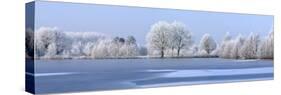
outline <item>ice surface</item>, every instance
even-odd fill
[[[169,77],[173,78],[178,77],[192,77],[209,76],[214,76],[231,75],[239,75],[254,74],[269,73],[273,73],[273,68],[271,67],[264,67],[262,68],[256,68],[240,69],[222,69],[218,70],[214,69],[210,69],[194,70],[178,70],[174,72],[169,73],[163,76],[164,77],[169,78]]]

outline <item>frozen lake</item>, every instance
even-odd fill
[[[273,60],[234,60],[230,59],[208,58],[180,58],[178,59],[97,59],[93,60],[85,59],[77,59],[55,60],[36,60],[35,67],[35,75],[27,73],[29,75],[35,76],[35,81],[36,93],[56,93],[65,92],[88,91],[110,90],[117,89],[143,88],[150,87],[169,86],[180,85],[184,85],[217,83],[246,81],[261,80],[269,80],[273,79]]]

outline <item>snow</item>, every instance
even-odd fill
[[[226,69],[220,70],[212,69],[196,70],[178,70],[174,72],[172,72],[162,76],[163,77],[167,78],[184,77],[192,77],[209,76],[215,76],[232,75],[239,75],[254,74],[269,73],[273,73],[273,68],[271,67],[265,67],[261,68],[257,68],[243,69]]]

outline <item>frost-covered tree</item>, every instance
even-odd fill
[[[240,35],[238,36],[234,39],[230,39],[230,37],[226,37],[228,38],[224,40],[219,48],[220,49],[216,49],[219,50],[219,57],[224,58],[233,58],[237,59],[240,58],[240,52],[241,48],[243,45],[245,39]]]
[[[186,28],[184,24],[176,21],[175,20],[172,24],[171,22],[171,26],[170,33],[171,31],[169,38],[169,45],[172,49],[172,54],[173,56],[174,47],[177,51],[177,56],[179,56],[182,49],[185,47],[191,46],[192,42],[191,38],[191,34]]]
[[[268,36],[262,41],[260,46],[259,49],[258,53],[258,57],[264,59],[273,59],[274,53],[274,37],[273,32],[270,32]]]
[[[110,44],[113,42],[110,40],[100,40],[95,46],[94,45],[91,53],[91,56],[95,58],[102,58],[111,57],[112,54],[109,53],[111,53],[109,49],[113,49],[110,47]]]
[[[153,52],[155,50],[160,52],[160,57],[163,58],[164,56],[164,52],[168,47],[169,49],[169,39],[171,28],[169,27],[171,27],[169,23],[164,21],[160,21],[156,23],[152,25],[152,26],[149,33],[147,34],[146,39],[148,44],[148,48],[149,52]]]
[[[50,52],[55,53],[55,55],[60,55],[62,54],[64,50],[67,46],[68,45],[66,37],[64,33],[59,31],[57,28],[41,27],[35,33],[35,43],[36,43],[35,47],[36,55],[39,56],[48,56],[48,58],[50,57],[50,53],[47,52]],[[49,49],[47,49],[52,47],[56,47],[55,48]],[[55,46],[50,46],[51,44]],[[50,50],[54,50],[55,51],[50,51]],[[49,55],[46,55],[47,54]]]
[[[204,34],[202,38],[201,39],[200,44],[200,48],[201,50],[205,50],[208,55],[214,50],[216,49],[217,45],[213,38],[209,35],[211,34]]]
[[[194,45],[191,47],[192,53],[193,54],[196,56],[199,50],[198,46],[197,45]]]
[[[34,32],[35,38],[35,56],[38,58],[70,58],[86,56],[90,56],[93,46],[98,40],[102,40],[106,38],[105,36],[94,32],[66,32],[60,31],[56,28],[48,27],[41,27]]]
[[[126,42],[126,44],[133,45],[137,44],[136,43],[136,39],[132,36],[128,36]]]
[[[26,51],[26,56],[27,58],[34,57],[34,31],[32,29],[28,28],[27,30],[26,28],[26,33],[25,42],[26,40],[25,45],[26,50],[25,53]]]
[[[74,56],[72,57],[77,56],[75,57],[79,56],[82,56],[82,52],[83,46],[81,42],[76,42],[78,43],[73,43],[70,51],[71,51],[71,56]]]
[[[64,54],[65,56],[69,55],[69,57],[74,58],[86,57],[90,57],[93,47],[99,40],[103,40],[107,38],[108,37],[103,34],[95,32],[64,32],[68,38],[69,39],[64,42],[69,42],[68,47],[64,48],[65,49]]]
[[[174,54],[174,50],[176,50],[177,57],[178,56],[180,56],[181,52],[184,48],[190,47],[192,44],[191,34],[186,28],[184,24],[176,21],[169,23],[165,21],[160,21],[152,25],[150,32],[147,35],[146,40],[147,38],[148,48],[149,54],[154,54],[156,50],[157,51],[160,53],[160,57],[162,58],[166,55],[173,56]]]
[[[125,55],[124,56],[130,57],[139,55],[139,51],[138,46],[136,43],[136,39],[132,36],[128,36],[125,42],[125,45],[123,45],[123,50],[125,48],[124,52],[125,50]]]
[[[43,56],[46,58],[51,58],[57,55],[57,48],[55,43],[50,43],[52,44],[48,45],[47,51],[45,55]]]
[[[104,34],[95,32],[64,32],[64,33],[67,37],[68,39],[69,37],[68,41],[71,41],[74,45],[74,43],[78,43],[81,42],[82,44],[93,43],[97,42],[98,40],[102,40],[107,38],[108,37]]]
[[[39,28],[39,29],[35,31],[35,45],[36,43],[35,48],[37,49],[35,49],[37,57],[38,56],[44,56],[47,52],[47,48],[48,50],[49,45],[55,42],[55,37],[56,33],[54,32],[58,32],[57,28],[50,28],[46,27],[43,27]]]
[[[96,43],[91,43],[89,42],[88,44],[87,42],[82,50],[83,54],[86,56],[91,56],[91,53],[93,48],[95,44]]]
[[[147,48],[143,46],[140,46],[139,49],[139,53],[142,57],[143,56],[147,55]]]
[[[256,34],[251,33],[247,39],[245,41],[242,47],[241,46],[240,56],[241,58],[246,59],[250,59],[257,58],[258,45],[260,40],[259,41],[259,36]]]
[[[206,51],[207,50],[203,50],[201,49],[197,52],[196,56],[203,57],[205,57],[209,55]]]
[[[137,45],[124,44],[124,46],[123,44],[121,48],[120,49],[120,56],[123,57],[132,57],[137,56],[139,52],[138,53],[138,49]]]
[[[109,43],[108,47],[110,47],[108,50],[109,53],[110,51],[109,55],[112,57],[115,57],[122,56],[122,52],[121,54],[122,51],[120,51],[121,47],[125,44],[125,39],[121,37],[114,37],[111,43]]]
[[[35,39],[36,43],[35,48],[36,53],[35,53],[38,58],[79,58],[83,57],[106,58],[111,57],[109,58],[116,57],[130,57],[137,56],[139,53],[138,46],[137,46],[135,38],[133,36],[129,36],[125,39],[121,37],[116,37],[112,38],[106,37],[103,35],[98,34],[94,32],[64,32],[60,31],[56,28],[44,27],[42,27],[35,31]]]
[[[114,43],[116,43],[120,44],[120,45],[125,43],[125,39],[121,37],[116,37],[113,39]]]
[[[226,38],[222,43],[219,49],[219,57],[225,58],[240,59],[254,59],[259,58],[272,59],[273,57],[273,33],[270,33],[264,40],[260,42],[259,35],[253,33],[249,33],[251,34],[246,39],[240,35],[239,35],[234,39],[229,38],[231,37],[226,37]]]
[[[129,57],[134,57],[138,55],[139,53],[135,38],[132,36],[128,36],[127,39],[126,39],[119,37],[115,37],[112,39],[101,40],[96,44],[94,45],[92,50],[91,52],[91,56],[95,58],[112,58]]]
[[[224,45],[225,45],[223,49],[225,49],[223,51],[223,55],[220,57],[227,58],[232,58],[232,54],[231,54],[234,48],[235,42],[234,40],[230,40],[224,43]]]
[[[69,43],[67,38],[65,34],[62,32],[55,32],[55,42],[54,42],[56,46],[56,53],[57,55],[61,55],[66,47],[67,47]]]
[[[240,35],[236,36],[238,37],[233,41],[233,47],[230,54],[232,55],[229,57],[237,59],[240,58],[241,51],[241,47],[243,46],[245,39]]]
[[[229,41],[231,41],[231,37],[229,33],[230,32],[227,32],[223,39],[223,41],[222,41],[218,50],[218,56],[224,58],[222,57],[227,57],[228,55],[228,49],[226,49],[230,47],[227,47],[227,43],[228,45]]]

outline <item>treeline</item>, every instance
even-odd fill
[[[152,25],[149,31],[146,36],[146,41],[147,45],[144,47],[138,45],[136,40],[133,36],[129,36],[125,38],[119,37],[109,37],[103,34],[94,32],[64,32],[59,30],[55,28],[46,27],[42,27],[34,31],[30,30],[27,30],[26,35],[26,57],[45,58],[131,58],[140,56],[157,57],[163,58],[166,57],[215,57],[235,59],[255,59],[259,58],[264,59],[273,59],[274,48],[274,38],[273,31],[270,31],[266,37],[262,38],[259,35],[252,33],[247,37],[244,37],[241,35],[233,38],[227,33],[221,42],[217,43],[210,34],[204,34],[198,44],[195,44],[192,38],[192,34],[186,27],[183,23],[175,21],[171,22],[163,21],[159,21]]]
[[[263,38],[260,38],[260,36],[256,34],[251,33],[247,38],[244,38],[244,37],[240,35],[235,38],[232,39],[229,35],[226,35],[225,38],[221,44],[221,45],[215,54],[217,54],[219,57],[224,58],[243,59],[255,59],[259,58],[264,59],[273,59],[274,53],[274,39],[273,32],[270,32],[267,37]]]
[[[29,30],[26,33],[26,53],[28,57],[34,56],[36,58],[105,58],[128,57],[134,57],[139,55],[141,50],[143,52],[140,54],[145,54],[143,49],[139,50],[134,37],[132,36],[128,36],[127,38],[115,37],[113,38],[105,36],[105,35],[93,32],[62,32],[55,28],[43,27],[40,28],[34,32]]]
[[[119,58],[130,57],[134,57],[139,55],[139,50],[137,45],[136,42],[135,38],[132,36],[128,36],[127,39],[122,38],[118,37],[116,37],[112,40],[102,40],[97,43],[92,49],[92,54],[91,56],[95,58]]]
[[[273,31],[270,31],[269,35],[264,38],[260,38],[259,35],[252,33],[245,39],[241,34],[235,38],[231,38],[231,36],[227,33],[222,42],[218,43],[214,40],[210,34],[204,34],[201,39],[199,44],[197,45],[193,43],[191,32],[187,30],[184,24],[176,21],[170,23],[165,21],[160,21],[154,24],[153,24],[150,31],[147,35],[148,51],[149,56],[159,57],[163,58],[164,57],[218,57],[222,58],[241,59],[254,59],[258,58],[265,59],[273,59],[273,52],[274,52],[273,48],[274,46]],[[173,53],[176,52],[176,55]]]

